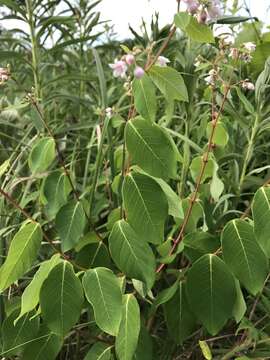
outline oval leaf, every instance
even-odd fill
[[[62,207],[59,211],[56,216],[56,228],[59,233],[61,240],[61,247],[63,252],[67,251],[75,247],[79,241],[84,229],[85,225],[85,214],[81,202],[72,201]]]
[[[42,317],[49,328],[52,332],[62,337],[76,324],[80,316],[82,306],[84,301],[82,287],[80,281],[75,274],[71,265],[67,261],[63,261],[52,269],[47,278],[42,285],[40,293],[40,304]]]
[[[132,360],[137,346],[140,329],[140,309],[138,303],[136,299],[133,294],[128,294],[123,297],[122,315],[122,319],[120,325],[119,332],[116,338],[115,347],[116,353],[119,360]]]
[[[227,321],[232,315],[234,305],[236,298],[235,280],[224,262],[216,256],[211,254],[206,254],[194,263],[188,273],[187,280],[187,297],[191,308],[199,320],[206,328],[210,334],[215,335],[220,331]]]
[[[177,162],[177,155],[172,144],[172,140],[164,129],[159,126],[141,118],[137,118],[127,123],[125,135],[127,148],[133,162],[141,167],[146,172],[153,176],[165,179],[172,178],[176,178]]]
[[[6,289],[13,283],[16,281],[28,271],[31,269],[32,263],[36,260],[37,254],[41,244],[42,236],[41,226],[37,223],[27,223],[22,225],[20,229],[14,237],[11,243],[6,260],[0,269],[0,293]]]
[[[166,197],[158,184],[150,177],[146,175],[132,172],[126,176],[123,185],[123,197],[125,209],[127,213],[127,221],[133,228],[138,235],[147,242],[150,242],[156,244],[160,244],[164,239],[164,225],[168,212],[168,206]]]
[[[54,139],[47,137],[39,140],[34,146],[31,152],[28,160],[29,166],[32,172],[35,173],[46,171],[54,159],[55,157],[55,144]]]
[[[134,79],[132,83],[132,89],[134,97],[135,108],[141,116],[147,120],[154,122],[155,120],[157,105],[156,100],[155,87],[150,79],[146,73],[141,79]]]
[[[268,273],[268,261],[263,251],[257,242],[254,235],[253,226],[243,220],[231,220],[225,227],[222,234],[222,251],[224,260],[234,274],[246,288],[249,291],[254,295],[261,291],[264,285],[264,282]]]
[[[145,283],[150,290],[155,280],[155,259],[152,250],[148,244],[141,240],[141,239],[129,224],[123,220],[120,221],[116,222],[110,235],[109,240],[109,245],[112,258],[120,270],[124,272],[129,277],[140,280]]]
[[[256,238],[259,243],[265,252],[268,258],[270,258],[270,240],[269,236],[270,232],[270,187],[262,187],[258,189],[254,197],[254,200],[252,206],[252,210],[254,222],[254,230]]]
[[[84,360],[110,360],[111,358],[111,349],[112,347],[105,344],[101,342],[96,342],[91,348],[85,357]]]
[[[182,101],[188,101],[188,93],[183,79],[179,72],[172,68],[168,67],[152,66],[149,71],[149,74],[154,83],[167,99],[168,100],[176,99]]]
[[[109,334],[115,336],[117,335],[121,319],[122,294],[119,281],[112,271],[106,268],[99,267],[97,268],[88,270],[83,277],[83,285],[86,297],[89,302],[92,306],[94,311],[95,320],[100,329]]]

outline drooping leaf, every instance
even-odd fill
[[[206,254],[196,261],[192,266],[188,273],[187,280],[187,296],[190,307],[198,319],[206,328],[211,335],[215,335],[220,331],[227,321],[232,315],[234,305],[236,298],[235,280],[225,263],[219,258],[212,254]]]
[[[245,221],[240,219],[236,220],[233,220],[226,224],[222,234],[222,251],[224,260],[234,274],[246,288],[250,292],[255,295],[262,290],[268,271],[268,261],[265,254],[256,240],[254,235],[253,226]]]
[[[55,254],[51,259],[43,262],[31,281],[24,291],[21,298],[21,311],[19,316],[16,322],[20,318],[26,313],[31,311],[36,308],[39,302],[39,296],[41,287],[43,283],[48,276],[50,272],[53,268],[55,266],[60,262],[60,258],[59,254]]]
[[[155,120],[157,105],[156,99],[155,88],[152,82],[146,73],[141,79],[134,79],[132,83],[132,87],[134,98],[135,107],[139,114],[145,119],[154,122]]]
[[[39,319],[36,317],[32,319],[33,313],[29,313],[25,315],[17,322],[14,321],[18,315],[18,313],[15,309],[4,321],[1,329],[2,349],[2,355],[12,355],[20,353],[23,348],[23,345],[29,341],[30,341],[36,337],[38,332],[39,326]]]
[[[156,244],[160,244],[164,238],[164,225],[168,212],[167,200],[159,185],[150,177],[146,175],[134,172],[132,172],[126,176],[123,185],[123,197],[125,209],[127,213],[127,221],[133,228],[137,234],[141,237],[141,241],[150,242]]]
[[[53,139],[49,137],[45,137],[45,138],[40,139],[34,146],[30,154],[28,161],[30,169],[32,173],[36,173],[45,171],[51,164],[55,157],[55,144],[54,139]]]
[[[140,309],[136,299],[133,294],[128,294],[123,296],[122,315],[122,319],[120,325],[119,332],[116,338],[115,347],[117,356],[119,360],[132,360],[137,346],[140,329]]]
[[[59,211],[56,216],[55,225],[56,223],[56,229],[59,233],[61,240],[61,247],[63,252],[67,251],[73,248],[78,244],[79,240],[82,235],[85,225],[85,214],[81,202],[71,201],[62,207]]]
[[[61,348],[63,342],[61,338],[53,333],[44,325],[42,325],[36,338],[31,339],[32,341],[26,346],[22,356],[22,360],[55,360]]]
[[[91,348],[84,358],[84,360],[110,360],[111,358],[111,349],[112,347],[107,345],[104,343],[100,342],[96,342]]]
[[[189,37],[193,40],[198,42],[207,43],[214,43],[214,38],[213,33],[210,27],[204,24],[200,24],[195,17],[190,15],[185,12],[179,12],[179,13],[175,15],[174,21],[176,26],[183,31],[186,32]]]
[[[262,187],[257,190],[256,194],[255,194],[252,206],[252,211],[254,222],[254,230],[256,238],[258,242],[266,254],[269,259],[270,257],[270,235],[269,237],[270,231],[270,187]]]
[[[79,318],[83,302],[83,293],[80,281],[75,274],[71,265],[66,261],[62,261],[52,269],[45,281],[44,281],[40,291],[40,299],[41,315],[49,329],[54,333],[62,337],[75,325]]]
[[[170,67],[162,67],[154,65],[150,68],[149,73],[150,77],[155,84],[168,101],[173,99],[181,101],[188,101],[188,93],[183,79],[179,72],[174,69]]]
[[[145,283],[149,290],[152,286],[155,278],[155,259],[152,251],[149,245],[140,238],[128,223],[121,219],[120,221],[116,222],[110,235],[109,240],[109,246],[113,261],[114,261],[118,268],[122,271],[129,277],[140,280]]]
[[[54,218],[54,217],[62,206],[67,202],[67,198],[70,191],[71,191],[71,187],[66,175],[60,171],[57,171],[52,173],[45,179],[43,189],[44,196],[47,202],[45,209],[47,214],[50,219]]]
[[[165,314],[167,326],[171,337],[172,337],[177,344],[182,344],[185,339],[192,334],[195,329],[196,321],[195,317],[191,311],[188,303],[186,298],[185,289],[185,284],[182,282],[178,282],[176,291],[171,299],[167,302],[164,305]]]
[[[151,175],[156,177],[165,179],[172,178],[176,178],[177,164],[177,155],[172,145],[172,139],[170,139],[168,134],[164,129],[159,126],[141,118],[137,118],[127,123],[125,135],[127,148],[133,162],[139,166],[145,171]]]
[[[239,323],[242,319],[247,309],[247,307],[245,301],[240,285],[239,281],[236,279],[235,278],[236,288],[236,292],[237,294],[236,299],[233,310],[233,316],[236,322]]]
[[[106,268],[98,267],[100,268],[91,269],[86,272],[83,278],[83,285],[86,297],[89,302],[92,306],[94,311],[95,320],[100,329],[109,334],[115,336],[117,335],[119,329],[122,313],[121,306],[122,308],[122,295],[119,281],[112,271]]]
[[[159,306],[166,303],[172,298],[179,288],[179,281],[177,280],[173,285],[168,288],[162,290],[157,296],[153,302],[150,312],[150,314],[154,313]]]
[[[6,289],[13,283],[16,281],[28,271],[30,270],[33,263],[36,259],[39,248],[41,244],[42,236],[41,226],[37,223],[28,222],[28,223],[23,224],[19,231],[16,234],[11,242],[7,257],[4,263],[0,269],[0,293]]]
[[[153,342],[151,337],[149,333],[143,324],[142,325],[140,331],[138,342],[135,354],[134,355],[134,360],[146,360],[153,359]]]

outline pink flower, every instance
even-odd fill
[[[109,66],[112,70],[113,68],[113,75],[114,77],[118,77],[125,78],[126,77],[127,65],[125,62],[125,61],[115,59],[115,60],[114,64],[109,64]]]
[[[145,73],[144,69],[138,66],[137,66],[134,71],[134,75],[137,79],[141,79],[144,75]]]
[[[230,56],[233,60],[237,60],[239,56],[239,50],[236,48],[231,48],[230,51],[229,58]]]
[[[135,60],[135,58],[133,54],[127,54],[125,58],[126,63],[129,65],[130,65],[134,64]]]
[[[169,62],[170,64],[170,60],[167,58],[163,56],[159,56],[157,60],[157,65],[158,65],[162,67],[166,67]]]
[[[212,1],[208,8],[207,9],[208,15],[210,19],[214,19],[222,15],[222,11],[220,5],[220,1],[218,0],[212,0]]]
[[[187,6],[187,10],[190,14],[194,15],[197,11],[198,9],[200,4],[199,3],[197,0],[184,0],[184,2],[185,2]]]

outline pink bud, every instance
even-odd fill
[[[204,24],[206,22],[207,18],[207,14],[205,10],[203,10],[197,15],[197,19],[200,24]]]
[[[145,72],[143,68],[137,66],[134,71],[134,76],[138,79],[140,79],[144,76]]]
[[[127,54],[125,58],[126,63],[129,65],[130,65],[134,64],[135,60],[135,58],[133,54]]]

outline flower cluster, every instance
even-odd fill
[[[233,59],[235,60],[239,59],[247,63],[249,63],[252,59],[252,55],[250,54],[256,50],[256,46],[254,43],[250,42],[245,42],[240,49],[236,48],[231,48],[229,56]]]
[[[196,16],[199,23],[204,23],[208,20],[214,19],[222,15],[220,0],[207,0],[209,1],[201,0],[183,0],[186,4],[187,10],[191,15],[195,15]]]
[[[113,76],[115,77],[126,78],[128,69],[132,66],[134,68],[133,73],[134,77],[138,79],[142,78],[145,74],[145,70],[141,67],[136,64],[136,59],[134,55],[135,54],[130,53],[129,54],[122,56],[121,60],[115,59],[115,60],[113,64],[109,64],[109,66],[113,71]],[[168,63],[170,63],[169,59],[163,56],[159,56],[157,60],[156,65],[163,67],[166,67]]]
[[[10,72],[8,68],[0,68],[0,85],[7,81],[10,77]]]

